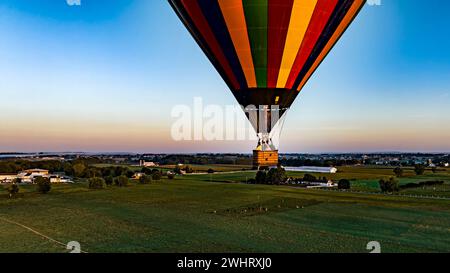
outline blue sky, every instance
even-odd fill
[[[185,29],[165,0],[117,0],[113,1],[81,0],[81,6],[68,6],[65,0],[1,0],[0,8],[0,151],[121,151],[144,152],[249,152],[255,144],[249,141],[221,142],[175,142],[170,139],[170,128],[174,121],[170,114],[174,105],[183,104],[192,105],[194,97],[202,97],[205,104],[230,105],[236,102],[227,87]],[[366,6],[350,28],[304,89],[289,113],[284,129],[280,152],[295,152],[450,151],[450,23],[448,16],[450,1],[382,0],[382,6]]]

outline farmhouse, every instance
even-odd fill
[[[15,174],[0,174],[0,183],[10,183],[14,181],[17,177],[17,175]]]
[[[17,179],[22,183],[34,183],[35,178],[40,177],[50,178],[49,179],[51,183],[70,183],[72,182],[70,178],[57,174],[50,174],[48,170],[40,169],[28,169],[30,170],[25,170],[20,172],[17,174],[0,174],[0,183],[10,183],[15,182],[13,181]]]
[[[144,160],[140,160],[140,162],[139,166],[144,167],[154,167],[158,166],[158,164],[153,162],[147,162]]]

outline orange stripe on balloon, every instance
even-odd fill
[[[249,88],[256,88],[257,84],[254,65],[252,55],[245,16],[242,0],[218,0],[222,12],[226,23],[236,51]]]
[[[283,55],[278,77],[277,82],[277,88],[285,88],[288,78],[293,66],[296,56],[299,51],[306,32],[314,11],[317,4],[318,0],[295,0],[293,5],[291,17]]]
[[[337,29],[329,41],[304,78],[297,89],[300,92],[304,86],[318,67],[334,46],[354,19],[366,1],[364,0],[355,0],[355,1],[338,27]]]
[[[314,12],[310,22],[301,46],[298,52],[293,66],[289,76],[286,84],[286,88],[291,89],[295,89],[293,86],[300,72],[301,72],[314,49],[315,46],[319,40],[321,35],[338,3],[338,0],[319,0],[317,4]]]

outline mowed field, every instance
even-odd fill
[[[450,252],[450,200],[441,200],[309,190],[283,186],[250,185],[230,182],[241,182],[254,177],[254,172],[235,172],[206,175],[190,175],[147,185],[132,184],[125,188],[111,187],[105,190],[89,190],[85,183],[55,186],[48,195],[37,194],[33,186],[22,187],[20,197],[10,200],[4,190],[0,188],[0,252],[66,252],[64,244],[71,241],[79,241],[83,251],[92,252],[368,252],[365,247],[369,241],[380,241],[383,252]],[[347,167],[335,176],[353,179],[352,184],[373,187],[371,182],[385,176],[391,176],[392,170]],[[425,181],[440,177],[448,179],[448,171],[435,174],[428,173],[422,177],[414,177],[408,173],[406,179]]]

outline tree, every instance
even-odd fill
[[[112,176],[108,176],[104,177],[104,178],[106,185],[110,186],[112,185],[114,181],[114,177]]]
[[[19,193],[20,190],[18,185],[14,183],[15,184],[12,184],[5,189],[7,190],[9,194],[9,198],[11,198],[15,196],[15,195]]]
[[[414,166],[414,170],[416,174],[417,175],[423,175],[425,172],[425,166],[423,165],[416,165]]]
[[[257,172],[255,179],[256,184],[266,184],[266,181],[267,175],[265,171],[260,170],[260,171]]]
[[[123,175],[120,176],[115,178],[114,181],[115,185],[121,187],[125,187],[127,186],[129,182],[129,178],[127,176]]]
[[[190,174],[194,172],[193,168],[191,168],[188,164],[184,169],[184,171],[188,174]]]
[[[87,167],[83,164],[85,163],[78,163],[74,165],[73,164],[73,168],[74,176],[77,177],[82,177],[83,174],[86,168]]]
[[[270,184],[279,185],[284,183],[287,179],[287,177],[285,169],[281,167],[277,167],[279,168],[274,168],[270,169],[268,173],[267,172],[266,182]]]
[[[143,167],[141,171],[143,173],[146,175],[151,175],[152,174],[152,170],[151,169],[147,167]]]
[[[132,178],[134,175],[136,173],[130,170],[127,170],[125,173],[125,174],[128,178]]]
[[[402,177],[404,172],[402,168],[398,167],[397,167],[392,171],[395,173],[396,177]]]
[[[392,177],[391,176],[388,180],[382,179],[379,182],[380,190],[384,193],[389,193],[398,192],[399,190],[399,182],[396,178]]]
[[[317,180],[318,179],[314,176],[310,174],[305,174],[303,180],[303,181],[310,182],[316,182]]]
[[[181,175],[182,174],[182,170],[180,166],[178,165],[174,168],[174,172],[177,174]]]
[[[84,174],[85,177],[88,178],[101,177],[102,175],[101,171],[100,170],[96,168],[90,168],[92,167],[85,169]]]
[[[88,180],[90,190],[91,189],[104,189],[106,187],[106,183],[104,179],[102,178],[97,177],[93,177]]]
[[[343,190],[350,190],[351,188],[351,184],[349,180],[347,179],[341,179],[338,183],[338,189]]]
[[[13,180],[13,184],[18,184],[22,183],[22,179],[20,178],[16,178]]]
[[[139,178],[139,183],[142,184],[151,184],[152,180],[152,177],[148,175],[144,175]]]
[[[49,179],[47,178],[41,177],[37,177],[34,182],[36,183],[38,192],[42,193],[43,194],[47,194],[51,189],[51,184]]]
[[[157,170],[156,172],[155,170],[152,174],[151,178],[156,181],[157,181],[161,180],[162,176],[161,172]]]

